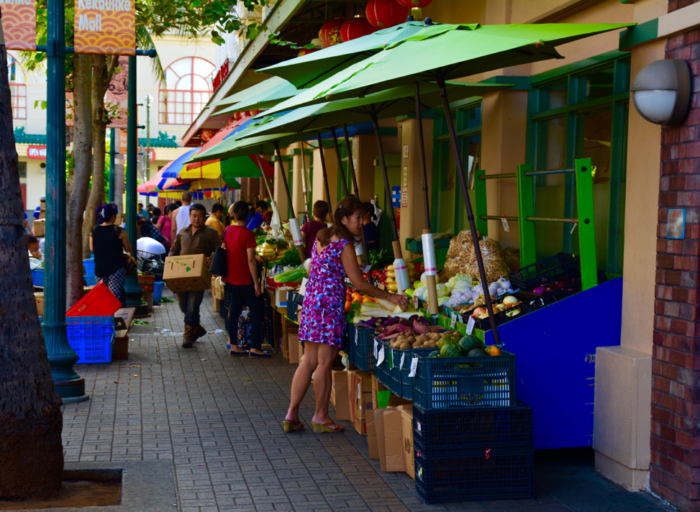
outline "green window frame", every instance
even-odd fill
[[[621,275],[623,262],[624,212],[630,77],[630,53],[617,50],[531,77],[531,90],[528,97],[528,113],[526,162],[536,170],[546,170],[575,167],[575,158],[583,158],[590,149],[584,147],[584,143],[596,142],[609,145],[609,165],[605,179],[609,186],[609,206],[607,226],[600,226],[596,220],[596,231],[607,229],[607,234],[603,238],[607,246],[607,250],[598,249],[598,260],[605,265],[598,265],[611,275]],[[587,117],[603,114],[610,117],[610,141],[591,141],[585,135]],[[573,174],[564,174],[563,179],[563,211],[558,212],[564,217],[575,217],[575,186]],[[566,224],[562,227],[562,251],[571,253],[576,251],[577,240],[570,225]],[[554,153],[549,135],[560,131],[561,140],[553,141],[562,144],[559,161],[552,162]],[[541,176],[536,179],[535,200],[537,205],[538,188],[544,204],[546,190],[539,187],[545,187],[549,176]],[[538,258],[552,255],[538,246]],[[545,239],[544,230],[553,228],[536,226],[540,229],[540,240]]]
[[[443,108],[434,110],[431,114],[434,119],[434,131],[433,168],[431,190],[432,205],[431,214],[431,226],[434,232],[443,232],[452,230],[455,235],[468,227],[467,215],[459,184],[459,179],[445,116]],[[479,170],[481,157],[482,97],[474,97],[450,104],[450,109],[455,120],[460,154],[470,189],[470,201],[474,202],[473,179],[473,171]],[[474,158],[470,167],[470,155]]]

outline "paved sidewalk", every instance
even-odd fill
[[[291,365],[278,354],[268,361],[229,357],[222,319],[212,311],[210,296],[206,295],[202,308],[202,324],[210,332],[190,350],[181,348],[183,318],[176,304],[163,304],[146,325],[131,328],[130,361],[117,361],[108,365],[78,365],[77,370],[85,380],[90,401],[64,406],[64,434],[65,462],[173,460],[180,508],[183,512],[236,511],[438,511],[447,510],[616,511],[671,510],[646,493],[626,493],[596,475],[588,463],[573,462],[544,461],[537,471],[537,500],[459,503],[442,506],[426,506],[416,496],[413,479],[402,473],[381,473],[378,461],[369,460],[366,439],[356,434],[348,422],[344,435],[316,435],[308,430],[286,437],[280,425],[288,405],[290,384],[297,365]],[[308,395],[302,406],[302,419],[308,426],[313,413],[313,397]]]

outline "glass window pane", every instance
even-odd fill
[[[176,124],[183,124],[183,115],[181,114],[177,114],[176,117]]]
[[[196,103],[200,103],[202,99],[202,94],[198,92],[194,92],[193,95],[193,101]]]
[[[209,90],[209,86],[206,80],[199,76],[195,75],[191,78],[193,78],[193,85],[192,89],[195,90],[203,91],[207,91]]]
[[[212,74],[214,70],[214,66],[208,62],[202,59],[198,58],[194,58],[194,72],[195,74],[205,78]]]
[[[169,89],[175,89],[179,78],[177,74],[170,68],[169,68],[165,70],[166,84],[166,88]]]
[[[613,91],[614,76],[613,67],[591,74],[587,75],[585,80],[586,94],[586,99],[594,99],[612,95]]]
[[[547,87],[547,94],[548,100],[545,105],[542,105],[541,111],[551,110],[564,107],[567,105],[567,81],[565,80]]]
[[[173,63],[170,67],[177,75],[181,77],[192,73],[192,58],[186,58],[177,61]]]
[[[192,88],[192,75],[188,75],[183,77],[178,81],[176,89],[180,90],[191,90]]]

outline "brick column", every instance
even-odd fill
[[[653,361],[652,366],[651,454],[650,485],[653,491],[683,511],[700,511],[700,307],[700,296],[698,283],[700,239],[700,113],[697,93],[694,93],[690,114],[682,126],[664,127],[662,131],[661,170],[657,235],[657,263]],[[693,30],[668,39],[665,58],[683,59],[689,62],[694,83],[693,90],[697,91],[700,83],[697,79],[700,54],[700,30]],[[686,209],[685,239],[681,240],[667,239],[668,210],[674,208]],[[669,2],[669,12],[692,2],[675,1]]]

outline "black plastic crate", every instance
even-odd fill
[[[494,318],[497,326],[499,326],[526,315],[534,309],[529,299],[530,295],[521,292],[517,292],[511,295],[521,300],[522,304],[500,312],[495,312]],[[475,322],[475,327],[484,331],[491,330],[491,324],[488,316],[485,318],[474,318]],[[465,324],[468,322],[471,315],[471,312],[462,315],[462,319]],[[503,298],[492,302],[494,308],[503,302]],[[513,315],[516,309],[520,311],[517,315]]]
[[[398,361],[395,365],[393,358],[392,350],[390,344],[375,338],[378,345],[378,352],[383,345],[385,354],[383,362],[379,365],[375,365],[374,371],[376,379],[383,384],[394,394],[399,396],[401,388],[400,376],[398,368]]]
[[[576,279],[580,279],[580,259],[568,253],[561,252],[554,256],[544,259],[522,268],[508,275],[512,287],[530,291],[544,283],[554,284],[559,278]]]
[[[354,365],[363,371],[373,371],[375,362],[373,350],[374,338],[374,330],[355,326],[348,341],[349,347],[348,351],[350,363]]]
[[[528,453],[533,451],[533,437],[532,412],[530,407],[518,401],[515,408],[487,408],[425,411],[418,407],[414,407],[413,412],[414,443],[416,452],[420,451],[426,459],[456,455],[477,456],[490,449],[495,453]]]
[[[415,456],[415,479],[417,493],[422,500],[429,504],[460,501],[480,501],[502,499],[531,499],[535,497],[534,465],[533,452],[525,453],[513,453],[493,448],[475,456],[456,456],[426,459],[416,449]]]
[[[424,410],[473,407],[515,407],[516,403],[515,355],[505,351],[499,356],[439,358],[428,357],[418,354],[417,373],[414,378],[413,400],[416,405]]]

